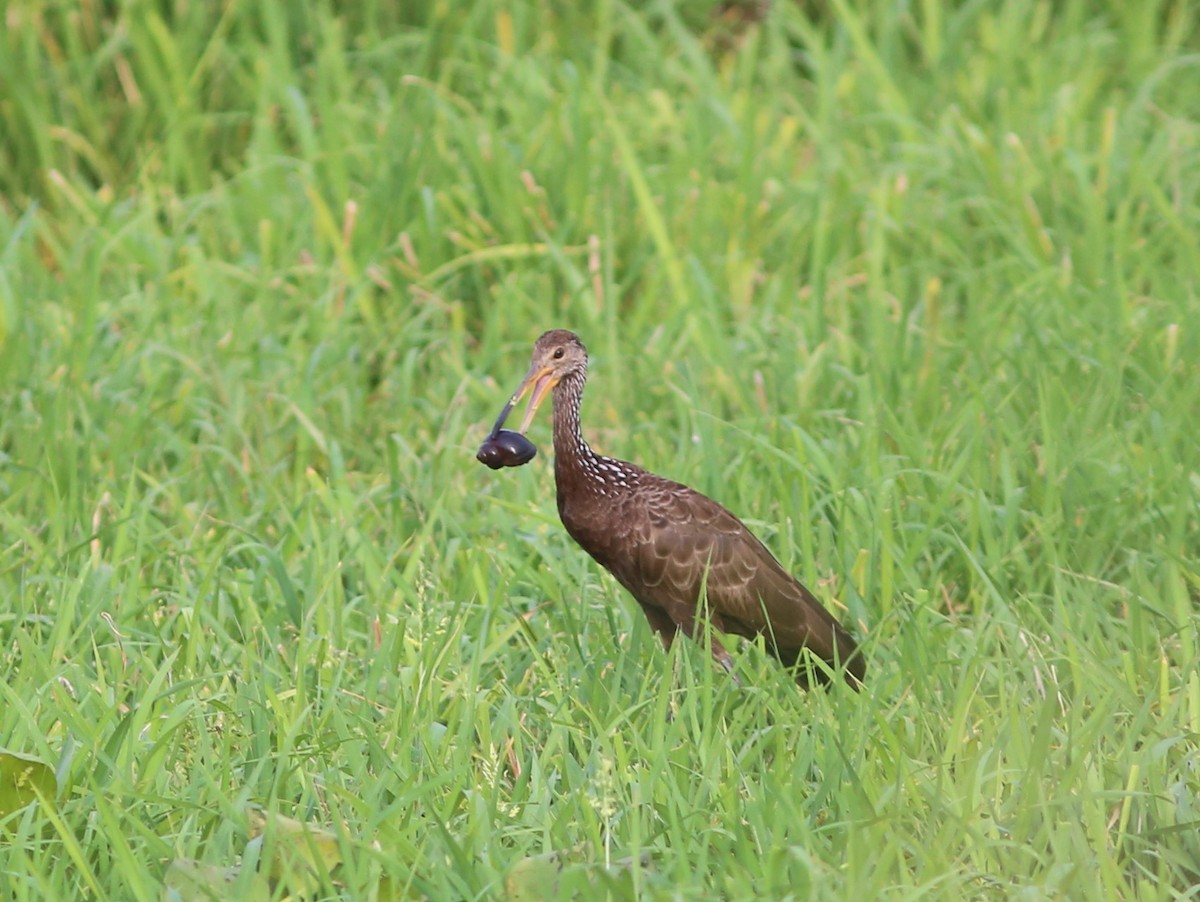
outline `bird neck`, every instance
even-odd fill
[[[572,373],[559,382],[553,392],[553,442],[555,453],[556,471],[585,469],[582,465],[595,458],[595,454],[582,436],[580,424],[580,408],[585,376],[579,373]]]

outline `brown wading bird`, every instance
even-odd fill
[[[581,435],[579,413],[588,367],[587,351],[575,333],[556,329],[543,334],[534,345],[531,368],[480,451],[479,459],[492,467],[523,464],[533,457],[532,446],[500,428],[512,407],[527,393],[532,393],[519,433],[526,432],[538,407],[549,393],[553,398],[553,438],[558,510],[569,535],[632,594],[667,649],[679,632],[698,639],[705,614],[714,629],[748,638],[763,636],[767,646],[789,669],[797,665],[804,648],[835,670],[841,669],[848,684],[857,690],[866,676],[864,657],[849,633],[775,558],[738,518],[709,498],[685,486],[653,474],[633,464],[595,454]],[[827,683],[827,675],[818,667],[798,666],[797,681],[807,687],[810,676]],[[711,642],[711,655],[732,675],[733,663],[727,651],[715,640]]]

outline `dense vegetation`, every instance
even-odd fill
[[[0,39],[0,739],[0,799],[0,870],[7,899],[201,897],[177,878],[187,859],[237,870],[233,893],[393,898],[549,897],[579,885],[648,898],[1175,898],[1200,879],[1200,12],[1189,2],[852,0],[765,3],[315,2],[308,4],[14,0]],[[689,642],[664,655],[629,597],[565,536],[555,513],[547,416],[530,433],[543,452],[529,467],[492,473],[473,461],[474,448],[525,369],[533,339],[552,325],[576,329],[593,353],[584,429],[599,449],[693,484],[743,516],[785,563],[865,638],[872,675],[867,690],[801,693],[760,647],[737,645],[738,690]],[[304,878],[269,865],[299,834],[265,829],[251,807],[309,824],[320,862]]]

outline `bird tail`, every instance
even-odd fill
[[[816,655],[812,648],[807,649],[810,656],[820,657],[827,666],[836,673],[840,672],[848,685],[856,691],[860,691],[865,682],[866,672],[865,656],[862,650],[844,627],[833,621],[833,641],[828,644],[835,649],[835,654],[828,656]],[[809,660],[803,660],[805,648],[774,648],[775,654],[788,669],[795,672],[797,684],[806,689],[814,685],[828,686],[831,682],[828,671]]]

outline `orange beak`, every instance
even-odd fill
[[[532,392],[529,404],[518,431],[523,434],[527,431],[537,410],[547,395],[559,381],[553,374],[549,367],[535,367],[529,371],[516,392],[506,404],[500,413],[493,428],[491,435],[493,437],[500,431],[513,408],[526,394]]]
[[[557,384],[559,379],[555,377],[552,370],[548,367],[535,367],[531,369],[510,401],[509,406],[514,406],[525,395],[531,392],[529,403],[518,431],[523,434],[527,431],[537,410],[550,392]]]

